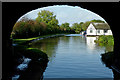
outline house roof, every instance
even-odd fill
[[[95,28],[98,29],[109,29],[110,31],[110,26],[106,23],[92,23]]]

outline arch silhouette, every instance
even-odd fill
[[[47,3],[3,3],[2,6],[3,7],[2,14],[3,18],[2,16],[2,43],[5,45],[2,45],[3,51],[2,56],[3,66],[2,64],[3,68],[3,74],[6,74],[3,77],[7,76],[9,73],[12,67],[12,58],[13,58],[11,49],[10,48],[11,44],[12,44],[10,39],[10,35],[12,31],[13,26],[18,18],[28,12],[32,10],[34,10],[38,8],[39,7],[43,7],[55,5],[66,5],[75,6],[79,6],[83,8],[87,9],[93,12],[94,12],[99,15],[107,21],[107,22],[110,26],[113,33],[114,39],[114,52],[115,57],[119,62],[120,55],[120,51],[119,47],[120,47],[119,43],[120,41],[119,37],[120,32],[118,28],[119,23],[117,19],[115,18],[118,18],[119,10],[118,12],[119,8],[119,4],[117,3],[78,3],[80,2],[74,3],[65,2],[63,3],[49,3],[45,2]],[[7,63],[9,63],[10,61],[11,65]],[[9,67],[9,68],[7,67],[8,65]]]

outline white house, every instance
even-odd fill
[[[86,31],[87,35],[87,36],[91,36],[104,35],[112,35],[112,32],[109,25],[106,23],[90,23],[90,24],[87,29]]]

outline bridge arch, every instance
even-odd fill
[[[116,56],[114,57],[119,58],[120,58],[119,53],[120,53],[119,44],[118,44],[120,40],[119,40],[118,36],[119,38],[120,31],[114,27],[118,26],[119,21],[116,21],[116,17],[117,18],[119,13],[118,10],[119,9],[118,6],[120,6],[116,3],[109,3],[108,2],[107,7],[105,3],[101,4],[103,3],[78,3],[80,2],[76,3],[49,3],[26,3],[28,4],[24,3],[5,3],[3,5],[3,12],[1,13],[4,13],[2,19],[3,22],[2,27],[3,25],[2,29],[3,35],[2,40],[3,38],[3,43],[6,43],[3,46],[4,49],[6,48],[9,50],[4,50],[2,51],[4,52],[3,57],[3,62],[5,63],[9,63],[5,60],[7,59],[12,60],[12,53],[9,49],[10,45],[11,47],[10,39],[10,35],[12,31],[13,27],[13,26],[18,18],[24,14],[39,7],[44,7],[52,5],[57,5],[55,4],[59,5],[64,4],[65,6],[65,4],[73,6],[77,6],[76,5],[89,10],[98,14],[105,19],[110,26],[113,33],[115,43],[114,48],[114,52]],[[23,8],[21,5],[22,4],[25,6]],[[8,11],[8,9],[11,9],[11,11]],[[2,65],[4,66],[8,65],[6,64]],[[4,67],[4,71],[5,69],[7,67]],[[111,11],[112,9],[112,14],[111,15]],[[110,7],[111,9],[109,9]],[[15,6],[12,6],[13,5]],[[32,5],[34,6],[31,6]],[[104,6],[101,6],[102,5]],[[115,7],[112,7],[113,6]]]

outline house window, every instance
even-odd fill
[[[98,30],[98,33],[100,33],[100,30]]]
[[[92,30],[90,30],[90,33],[92,33]]]
[[[104,33],[107,33],[108,30],[104,30]]]

